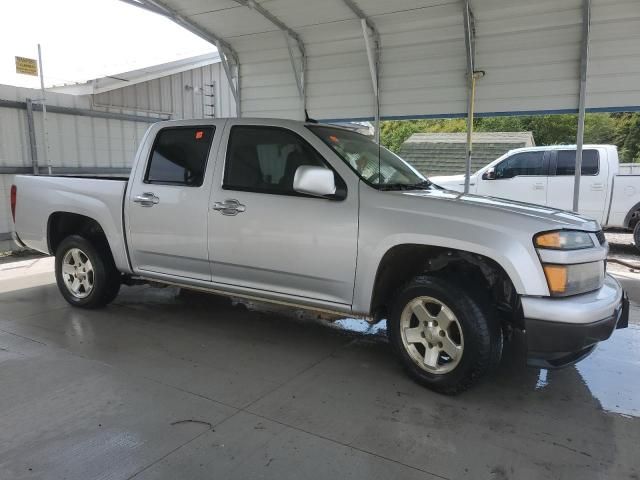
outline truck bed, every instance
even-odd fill
[[[129,176],[125,176],[97,175],[68,174],[67,174],[61,174],[57,175],[47,175],[46,178],[77,178],[97,180],[106,180],[125,181],[129,181]]]
[[[612,192],[611,196],[610,211],[608,217],[607,226],[614,227],[627,227],[626,217],[632,212],[640,201],[640,174],[618,174],[613,179]]]
[[[42,252],[51,254],[48,238],[48,227],[50,218],[59,212],[74,215],[82,215],[95,220],[101,225],[106,235],[117,266],[124,271],[129,270],[126,248],[124,240],[123,211],[123,202],[129,177],[63,175],[41,176],[18,175],[15,179],[17,191],[16,214],[16,232],[19,232],[21,241],[29,247]]]
[[[620,163],[619,166],[618,176],[629,176],[631,175],[636,176],[640,176],[640,163]]]

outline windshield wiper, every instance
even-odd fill
[[[412,190],[421,190],[431,188],[434,184],[428,180],[427,180],[413,184],[403,184],[399,183],[385,184],[381,184],[377,186],[381,190],[399,190],[403,191]]]

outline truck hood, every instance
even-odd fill
[[[595,232],[600,229],[598,222],[571,212],[533,204],[491,197],[468,194],[467,195],[451,190],[429,189],[431,190],[407,191],[392,192],[408,197],[413,197],[415,201],[436,200],[455,203],[457,205],[501,211],[506,214],[523,216],[549,225],[549,230],[556,228],[561,229],[572,229]],[[510,221],[505,218],[505,222]]]
[[[456,175],[428,177],[430,181],[439,186],[453,190],[458,191],[464,191],[465,175],[463,174],[458,174]],[[470,184],[476,184],[476,175],[470,175]]]

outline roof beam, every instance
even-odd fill
[[[237,3],[250,9],[255,11],[281,30],[285,36],[285,39],[300,99],[302,100],[302,108],[306,116],[306,85],[305,78],[307,62],[305,44],[297,33],[283,22],[271,13],[255,0],[232,0]],[[301,56],[300,61],[300,66],[297,67],[289,38],[292,39],[296,44]]]
[[[360,19],[365,21],[367,26],[371,31],[375,41],[379,44],[380,38],[379,33],[375,25],[371,19],[365,14],[355,2],[354,0],[343,0],[344,2],[355,15]]]
[[[189,31],[210,43],[217,46],[221,54],[230,56],[237,66],[239,63],[237,54],[231,45],[222,38],[215,34],[204,29],[195,23],[179,14],[174,10],[168,7],[162,3],[156,0],[119,0],[125,3],[141,8],[166,17],[178,24]]]
[[[299,35],[267,10],[255,0],[232,0],[237,3],[255,11],[261,15],[273,24],[279,29],[284,32],[295,41],[302,55],[306,56],[304,44]]]
[[[580,56],[580,72],[577,133],[576,144],[576,152],[573,200],[573,211],[578,213],[579,202],[581,171],[583,152],[584,130],[586,103],[587,73],[588,67],[589,44],[591,21],[591,0],[583,0],[582,17],[582,34]]]
[[[380,134],[380,111],[379,88],[379,74],[381,46],[380,35],[374,23],[360,8],[353,0],[343,0],[352,12],[360,19],[371,76],[374,99],[374,107],[375,139],[379,144]],[[368,30],[370,31],[373,42],[371,42]]]

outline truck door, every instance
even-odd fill
[[[165,127],[157,131],[151,148],[141,152],[126,203],[128,245],[134,271],[159,273],[210,281],[207,244],[207,215],[213,167],[207,168],[208,163],[213,163],[221,134],[221,125],[208,124],[191,126]]]
[[[507,157],[491,169],[485,171],[481,177],[477,179],[477,194],[503,198],[541,205],[546,205],[548,173],[548,152],[537,150],[532,151],[518,152]]]
[[[358,204],[357,183],[344,200],[333,200],[300,194],[293,190],[293,180],[297,167],[310,165],[332,169],[337,183],[346,185],[337,172],[310,143],[311,133],[300,131],[242,120],[229,121],[226,130],[226,160],[217,164],[209,211],[209,247],[213,281],[264,291],[348,305],[352,302],[357,250]]]
[[[602,223],[606,213],[605,206],[608,193],[609,175],[607,158],[601,158],[599,149],[583,149],[579,202],[579,212]],[[572,210],[573,202],[576,149],[560,149],[554,152],[551,161],[551,175],[549,179],[548,206],[565,210]]]

